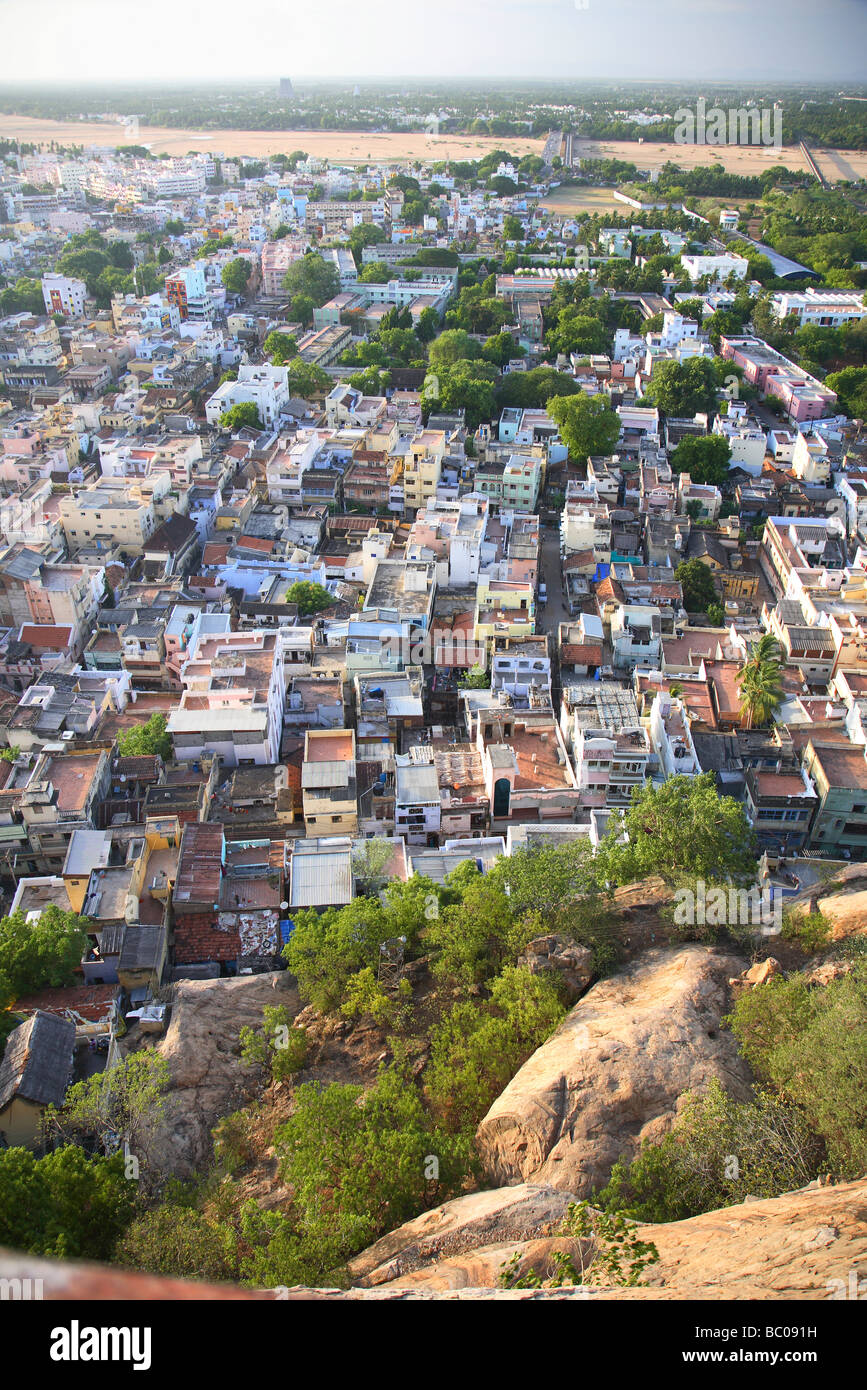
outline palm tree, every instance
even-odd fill
[[[747,730],[768,723],[783,699],[782,671],[781,650],[777,639],[771,634],[764,634],[756,643],[751,645],[748,658],[737,677],[741,699],[741,710]]]

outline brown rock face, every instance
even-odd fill
[[[655,1243],[660,1259],[643,1270],[640,1286],[629,1288],[585,1286],[573,1291],[576,1297],[626,1300],[685,1299],[722,1300],[846,1300],[867,1298],[867,1181],[821,1187],[817,1184],[773,1199],[725,1208],[679,1222],[636,1227],[639,1238]],[[380,1266],[376,1282],[382,1291],[413,1297],[479,1297],[485,1288],[495,1297],[506,1297],[497,1284],[504,1265],[517,1250],[521,1271],[532,1267],[544,1278],[552,1272],[552,1252],[568,1248],[569,1242],[529,1230],[525,1241],[518,1243],[503,1239],[473,1248],[465,1239],[454,1251],[426,1250],[409,1236],[411,1222],[386,1238],[413,1252],[406,1268]],[[551,1189],[524,1186],[485,1194],[491,1213],[506,1192],[545,1194]],[[448,1210],[472,1199],[460,1199],[426,1215],[432,1225],[448,1226],[454,1219]],[[461,1229],[466,1237],[485,1231],[485,1224],[466,1222]],[[377,1251],[376,1245],[357,1259],[362,1262]],[[496,1220],[487,1223],[492,1234],[499,1234]],[[536,1296],[557,1298],[562,1291],[551,1291]]]
[[[363,1287],[372,1287],[423,1271],[442,1259],[457,1257],[481,1247],[506,1243],[505,1260],[517,1244],[554,1233],[560,1226],[574,1197],[549,1186],[526,1185],[481,1192],[452,1200],[404,1224],[378,1241],[351,1261],[349,1269],[353,1282]]]
[[[567,1002],[575,1002],[590,984],[593,974],[591,963],[593,954],[588,948],[578,945],[560,934],[550,934],[530,941],[516,963],[535,975],[551,974],[560,978],[565,988]]]
[[[749,1094],[750,1076],[731,1035],[719,1027],[729,1005],[728,980],[745,969],[743,960],[700,945],[653,949],[619,975],[596,984],[573,1009],[550,1039],[526,1062],[492,1106],[477,1130],[478,1146],[489,1181],[497,1184],[544,1183],[585,1198],[606,1181],[617,1158],[632,1159],[644,1140],[658,1140],[671,1125],[685,1091],[704,1088],[713,1077],[741,1099]]]
[[[197,1171],[210,1155],[210,1132],[220,1117],[240,1107],[251,1096],[262,1069],[242,1064],[238,1036],[242,1026],[261,1027],[264,1006],[284,1005],[292,1019],[301,1008],[292,976],[284,972],[235,978],[178,982],[175,993],[170,1026],[158,1049],[170,1066],[171,1088],[167,1096],[165,1118],[159,1123],[151,1150],[151,1161],[158,1164],[162,1172],[187,1177]]]

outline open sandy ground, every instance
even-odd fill
[[[107,122],[59,121],[0,114],[0,138],[47,144],[115,146],[134,143],[148,146],[154,154],[186,155],[191,151],[207,151],[233,157],[260,158],[282,152],[287,154],[299,149],[315,156],[341,162],[435,161],[448,158],[459,160],[479,158],[492,149],[507,147],[515,155],[544,152],[544,139],[502,138],[442,134],[317,131],[266,131],[220,130],[208,132],[141,125],[138,136],[130,133],[124,126]]]
[[[634,163],[638,169],[654,169],[669,161],[687,169],[721,162],[729,172],[756,177],[769,167],[781,164],[794,171],[807,170],[807,164],[798,146],[786,146],[779,150],[772,146],[683,145],[645,140],[642,144],[631,141],[595,141],[576,138],[573,142],[573,158],[614,158]],[[823,175],[830,181],[855,179],[867,176],[867,151],[847,151],[827,150],[817,151],[814,147],[813,151]]]
[[[444,134],[319,131],[266,131],[222,130],[209,132],[142,125],[137,136],[118,123],[91,121],[59,121],[0,113],[0,137],[47,145],[51,141],[62,144],[113,146],[134,143],[145,144],[156,154],[186,155],[189,151],[206,150],[232,157],[256,158],[301,149],[316,156],[349,163],[478,158],[493,148],[506,147],[517,155],[544,153],[544,139],[487,137]],[[686,168],[721,162],[731,172],[754,175],[780,162],[795,171],[807,168],[799,147],[687,145],[649,141],[597,141],[574,138],[573,158],[616,158],[632,162],[640,169],[652,169],[670,161]],[[867,151],[813,150],[823,174],[831,181],[867,177]]]
[[[627,205],[613,197],[613,189],[600,187],[580,185],[554,189],[542,204],[546,208],[560,215],[569,215],[585,212],[592,214],[623,211]]]

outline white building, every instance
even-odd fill
[[[190,644],[180,672],[184,691],[168,722],[178,761],[198,760],[204,755],[219,754],[225,767],[272,764],[278,762],[282,735],[285,694],[282,645],[276,632],[259,630],[232,632],[228,613],[202,615],[195,641]]]
[[[731,451],[730,465],[740,467],[753,476],[759,476],[762,471],[764,458],[767,452],[767,439],[763,430],[755,424],[749,424],[743,414],[733,413],[731,405],[727,416],[717,416],[712,427],[712,433],[723,437],[728,441]]]
[[[611,626],[611,639],[614,666],[619,670],[632,670],[638,665],[657,669],[661,652],[661,616],[658,608],[650,605],[630,605],[620,604],[612,617]]]
[[[661,769],[666,777],[678,775],[695,776],[700,774],[701,768],[692,739],[685,707],[681,701],[673,698],[668,692],[660,691],[655,697],[651,708],[650,721],[650,738],[652,747],[658,758]]]
[[[406,839],[407,843],[422,845],[437,843],[441,824],[441,802],[438,775],[433,763],[418,762],[409,756],[405,758],[398,755],[395,768],[395,833]]]
[[[811,324],[824,327],[838,327],[847,322],[859,321],[867,315],[867,308],[863,305],[863,291],[825,290],[810,287],[803,291],[795,292],[780,292],[772,296],[771,309],[777,318],[783,320],[791,315],[796,317],[800,325]]]
[[[742,280],[746,278],[748,271],[748,263],[747,258],[726,254],[716,255],[681,255],[681,263],[689,276],[690,280],[694,282],[708,275],[714,280],[723,281],[732,275]]]
[[[282,366],[244,364],[239,367],[237,381],[225,381],[208,400],[205,407],[206,419],[210,425],[219,424],[223,414],[237,404],[249,402],[254,403],[264,426],[274,426],[289,402],[288,367]]]
[[[68,317],[80,317],[84,315],[87,292],[85,281],[53,273],[49,273],[42,277],[42,289],[46,314],[61,314]]]

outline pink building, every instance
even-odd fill
[[[796,422],[820,418],[832,413],[837,399],[836,394],[759,338],[753,337],[731,338],[722,337],[720,341],[720,355],[743,369],[745,379],[764,395],[771,396],[781,401],[790,419]]]

